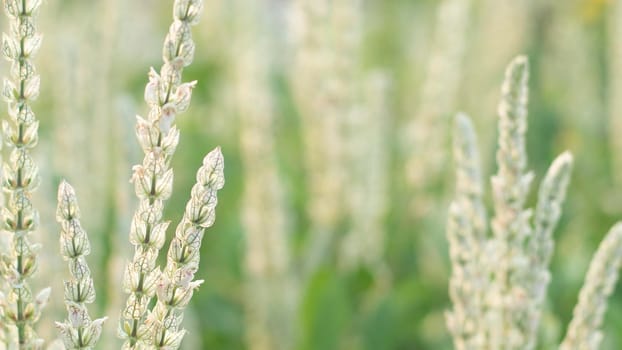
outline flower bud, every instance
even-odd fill
[[[161,145],[161,149],[165,155],[169,157],[173,155],[179,142],[179,130],[173,125],[168,132],[162,140]]]
[[[38,307],[42,308],[46,305],[49,300],[50,295],[51,293],[51,289],[50,287],[46,287],[39,292],[35,298],[35,302]]]
[[[177,109],[175,103],[168,103],[162,107],[161,112],[158,124],[160,130],[163,134],[167,134],[171,128],[174,121],[177,113]]]
[[[24,47],[24,56],[27,57],[33,56],[37,53],[41,46],[43,37],[41,34],[37,34],[25,40]]]
[[[20,50],[19,43],[13,38],[3,33],[2,36],[2,51],[4,56],[7,60],[14,61],[18,59],[20,54]]]
[[[141,117],[137,115],[136,130],[136,134],[141,147],[145,153],[151,152],[157,145],[159,132],[151,123]]]
[[[58,203],[56,217],[57,215],[57,221],[62,222],[80,218],[80,213],[74,188],[70,184],[63,180],[60,184],[58,189],[57,198]],[[79,227],[79,222],[77,224]]]
[[[203,160],[203,166],[198,170],[196,178],[197,182],[207,187],[211,187],[219,191],[224,185],[224,162],[220,147],[218,147],[206,155]]]
[[[31,101],[36,100],[39,95],[40,87],[40,76],[38,75],[34,75],[34,76],[27,80],[25,86],[23,95],[26,100],[30,100]]]
[[[198,81],[192,81],[192,82],[180,84],[177,88],[174,97],[175,106],[178,113],[185,112],[189,107],[192,94],[192,91],[196,85]]]
[[[18,95],[17,90],[14,83],[11,81],[5,78],[3,82],[2,96],[5,102],[10,103],[15,103],[16,101],[16,96]]]
[[[83,305],[69,301],[65,303],[66,305],[68,313],[68,319],[69,323],[72,327],[77,329],[82,327],[86,325],[90,322],[86,308]]]
[[[14,18],[19,16],[21,14],[22,10],[22,4],[21,0],[5,0],[4,3],[4,7],[5,11],[9,16]]]
[[[24,12],[30,15],[37,11],[40,6],[42,2],[42,0],[26,0],[25,3],[25,7]]]
[[[149,73],[148,72],[149,81],[145,88],[144,97],[145,101],[151,106],[160,104],[160,94],[161,86],[160,77],[153,67],[151,67]]]

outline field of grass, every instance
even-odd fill
[[[550,265],[551,279],[544,299],[536,349],[554,349],[563,339],[592,257],[606,233],[622,216],[622,1],[616,0],[205,0],[200,22],[191,29],[196,48],[192,64],[183,71],[183,82],[197,81],[189,108],[174,119],[181,138],[169,166],[175,170],[172,195],[166,202],[163,219],[172,221],[158,262],[166,264],[166,249],[184,212],[197,171],[208,152],[219,145],[224,158],[225,185],[218,193],[215,224],[204,235],[196,279],[204,280],[187,307],[182,326],[188,331],[180,348],[229,350],[450,349],[454,347],[445,316],[452,307],[448,290],[452,269],[446,232],[449,208],[456,191],[452,145],[455,114],[468,113],[477,132],[483,176],[483,204],[494,217],[490,175],[497,173],[498,107],[505,68],[515,56],[524,55],[529,63],[526,168],[535,175],[526,198],[526,207],[536,206],[538,188],[555,156],[566,150],[573,154],[574,165],[558,225],[552,234],[555,244]],[[32,151],[42,183],[32,197],[41,219],[30,240],[41,244],[39,269],[30,280],[34,291],[50,285],[51,299],[34,329],[48,342],[60,336],[53,324],[66,318],[62,280],[70,277],[58,249],[60,228],[55,219],[57,188],[63,178],[74,186],[80,206],[82,223],[92,244],[88,260],[98,298],[89,308],[93,318],[108,315],[98,349],[118,348],[117,327],[126,296],[121,287],[125,265],[135,254],[128,238],[137,204],[131,166],[142,163],[143,152],[135,136],[136,116],[149,113],[143,98],[149,68],[162,66],[162,43],[171,21],[172,1],[140,0],[44,1],[38,15],[38,31],[43,33],[43,45],[33,60],[41,77],[40,97],[31,105],[39,120],[39,143]],[[604,336],[600,349],[622,348],[622,287],[611,294],[602,327]],[[10,62],[0,64],[2,76],[9,76]],[[0,28],[10,31],[6,17],[1,17]]]

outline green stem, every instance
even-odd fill
[[[23,308],[24,310],[23,300],[20,292],[18,297],[17,304],[17,320],[16,324],[18,331],[18,337],[19,349],[23,349],[26,342],[25,326],[24,321]]]
[[[137,342],[137,337],[138,321],[137,319],[133,319],[132,322],[132,331],[129,339],[130,343],[130,347],[133,349]]]
[[[83,329],[82,327],[78,327],[77,334],[78,332],[78,344],[80,348],[81,350],[83,346]]]
[[[175,297],[176,291],[177,291],[177,287],[176,286],[173,290],[170,300],[165,304],[167,307],[167,312],[164,318],[165,319],[170,316],[171,313],[173,309],[173,308],[169,306],[171,305]],[[164,345],[165,336],[167,331],[166,329],[163,329],[159,344],[160,347]]]

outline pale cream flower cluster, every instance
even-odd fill
[[[456,117],[454,143],[454,152],[456,167],[456,197],[450,206],[448,215],[447,232],[449,243],[449,252],[452,264],[452,274],[449,281],[449,292],[453,305],[451,312],[447,314],[447,321],[448,327],[453,336],[456,349],[479,349],[483,344],[482,326],[484,309],[482,304],[489,284],[486,275],[490,273],[489,267],[484,264],[487,235],[487,217],[483,202],[483,185],[476,136],[470,119],[466,115],[460,114]]]
[[[498,172],[492,179],[495,215],[491,222],[492,235],[488,234],[486,213],[483,203],[483,189],[475,134],[469,118],[460,114],[456,119],[454,149],[457,172],[456,199],[451,203],[447,231],[453,270],[450,282],[450,294],[454,308],[448,313],[447,321],[457,349],[532,349],[535,345],[539,320],[547,286],[550,279],[548,268],[553,246],[552,233],[559,219],[572,167],[572,156],[566,151],[554,161],[541,185],[535,214],[524,206],[534,174],[526,171],[527,157],[525,149],[525,134],[527,130],[527,97],[528,65],[526,57],[520,56],[513,60],[506,72],[499,109],[499,147],[497,153]]]
[[[183,311],[189,303],[195,289],[202,284],[204,280],[193,280],[195,274],[199,267],[200,253],[200,247],[205,229],[212,226],[215,220],[215,210],[217,203],[217,193],[224,185],[224,162],[220,148],[216,148],[205,156],[202,167],[197,171],[196,182],[191,191],[191,197],[186,206],[184,215],[176,230],[168,251],[166,267],[159,275],[155,287],[157,303],[150,312],[145,323],[149,330],[149,348],[158,349],[178,349],[185,332],[180,326],[183,316]]]
[[[195,45],[192,39],[190,27],[198,22],[203,5],[202,0],[175,0],[173,14],[174,20],[170,27],[163,46],[163,57],[164,63],[159,73],[151,69],[144,96],[150,110],[147,118],[137,117],[136,133],[145,156],[142,164],[134,166],[132,180],[135,186],[135,192],[140,201],[131,224],[130,241],[135,247],[134,259],[126,265],[123,287],[128,296],[119,326],[118,335],[125,340],[124,347],[130,349],[141,348],[150,344],[158,344],[172,348],[177,348],[184,332],[165,334],[154,320],[173,322],[168,328],[176,329],[179,323],[165,315],[161,317],[150,318],[151,323],[146,322],[149,304],[153,297],[160,291],[163,276],[156,264],[156,260],[165,240],[165,233],[170,223],[161,219],[164,203],[172,194],[173,172],[170,168],[170,162],[179,141],[179,132],[174,125],[176,115],[185,111],[189,106],[192,90],[196,82],[182,83],[182,70],[193,61]],[[186,276],[177,276],[177,281],[183,280],[186,285],[192,278],[194,271],[187,269],[179,272]],[[178,241],[174,240],[170,248],[175,252]],[[192,208],[186,209],[205,210],[196,203]],[[202,197],[191,203],[208,200]]]
[[[430,208],[429,204],[431,200],[428,189],[439,179],[443,179],[442,174],[449,168],[445,166],[449,157],[446,145],[448,138],[446,127],[456,102],[462,77],[467,35],[472,18],[471,14],[472,0],[443,0],[439,4],[432,42],[426,64],[425,76],[422,86],[421,94],[415,114],[404,130],[404,147],[407,182],[417,194],[410,205],[416,216],[423,217]]]
[[[601,243],[591,262],[582,288],[579,294],[579,300],[573,312],[573,318],[570,323],[565,337],[560,346],[560,350],[595,350],[599,349],[603,335],[600,329],[607,306],[607,300],[612,293],[619,276],[619,270],[622,264],[622,222],[614,225]]]
[[[64,282],[64,298],[69,318],[64,322],[55,322],[61,334],[61,338],[66,349],[93,349],[101,335],[103,324],[107,317],[91,320],[86,305],[95,302],[95,290],[91,273],[86,261],[86,256],[90,254],[91,248],[86,231],[82,227],[80,221],[80,213],[74,189],[67,182],[62,181],[58,190],[58,202],[56,218],[61,227],[60,250],[63,257],[68,263],[71,279]]]
[[[2,121],[2,133],[5,143],[10,149],[10,158],[3,163],[2,189],[8,196],[5,206],[2,210],[2,226],[3,234],[10,234],[10,248],[3,253],[0,263],[0,274],[7,286],[0,293],[0,323],[6,327],[9,334],[16,333],[15,339],[5,339],[5,345],[38,350],[43,345],[43,340],[38,338],[33,328],[34,323],[38,320],[51,290],[47,287],[34,298],[28,280],[37,269],[37,252],[41,246],[31,241],[31,233],[38,227],[39,213],[32,205],[31,197],[39,182],[38,168],[31,155],[31,149],[37,145],[39,124],[30,105],[39,95],[40,78],[32,61],[41,46],[42,36],[37,32],[36,23],[37,12],[41,4],[41,0],[5,0],[4,9],[10,23],[10,32],[2,35],[2,54],[11,63],[10,78],[3,79],[2,96],[8,105],[8,120]]]
[[[267,34],[263,16],[269,14],[259,1],[246,0],[236,3],[235,33],[232,47],[236,57],[232,64],[232,91],[235,111],[239,119],[240,154],[243,167],[243,192],[240,219],[245,235],[244,280],[246,345],[249,350],[279,350],[292,348],[295,342],[297,301],[299,293],[292,256],[286,194],[284,183],[279,173],[279,163],[276,155],[275,130],[278,114],[272,90],[267,88],[274,62],[270,60],[270,38]]]
[[[464,115],[457,115],[454,139],[454,152],[457,171],[456,182],[456,196],[450,207],[447,234],[449,240],[452,271],[449,290],[453,308],[447,315],[447,323],[457,349],[532,349],[536,347],[538,327],[549,282],[551,278],[549,268],[554,244],[552,235],[559,219],[569,181],[573,160],[570,153],[564,151],[551,165],[539,189],[535,211],[524,208],[533,174],[526,172],[525,134],[527,130],[527,82],[528,66],[526,58],[521,56],[515,59],[507,69],[499,112],[499,148],[497,154],[498,172],[492,179],[495,216],[491,222],[492,236],[487,233],[487,220],[482,198],[483,190],[475,132],[468,117]],[[597,350],[602,339],[600,328],[609,298],[618,279],[618,271],[622,263],[622,224],[618,223],[610,231],[601,244],[592,261],[566,336],[559,348],[563,350],[580,349]]]
[[[129,238],[135,249],[134,257],[126,266],[122,286],[129,295],[121,316],[118,332],[125,349],[178,349],[185,332],[181,327],[183,312],[195,290],[203,281],[193,279],[199,264],[200,247],[204,229],[214,224],[217,193],[224,185],[224,161],[219,147],[204,158],[183,217],[170,244],[166,266],[162,269],[155,264],[170,222],[162,220],[163,203],[171,196],[173,177],[170,162],[179,140],[179,132],[174,125],[176,115],[188,109],[195,82],[182,83],[182,70],[193,61],[195,47],[189,27],[197,23],[203,7],[203,0],[175,0],[172,24],[164,42],[163,54],[164,64],[159,72],[151,69],[145,91],[145,99],[150,108],[147,118],[137,117],[136,134],[145,155],[143,162],[133,168],[132,180],[139,203],[132,222]],[[2,186],[9,198],[2,212],[2,234],[8,233],[9,247],[4,247],[0,261],[0,323],[3,335],[1,347],[8,349],[41,349],[44,341],[38,338],[33,329],[50,294],[50,288],[46,288],[34,297],[26,280],[36,271],[38,245],[30,242],[30,233],[38,227],[38,212],[32,206],[31,193],[39,183],[38,170],[29,152],[37,143],[38,122],[29,104],[38,97],[40,80],[31,61],[41,45],[41,35],[37,33],[35,19],[41,0],[4,0],[4,7],[11,23],[11,32],[2,36],[2,52],[11,63],[11,79],[5,79],[1,94],[8,104],[9,120],[2,123],[2,133],[11,153],[9,160],[3,164]],[[86,257],[92,251],[86,232],[81,225],[76,195],[72,187],[64,181],[59,185],[56,217],[61,227],[60,252],[68,263],[71,277],[64,282],[64,297],[68,315],[66,321],[55,323],[62,336],[50,346],[69,349],[93,349],[100,337],[106,317],[91,320],[86,305],[95,301],[95,289]]]
[[[357,1],[298,0],[293,3],[293,11],[291,21],[295,47],[292,77],[293,93],[301,114],[304,146],[306,175],[308,179],[309,197],[307,208],[311,223],[309,241],[305,261],[305,272],[310,273],[326,258],[338,236],[339,227],[346,213],[344,200],[347,186],[346,149],[344,134],[345,120],[352,111],[353,79],[353,65],[352,57],[357,57],[353,50],[358,36],[357,28],[351,24],[347,11],[343,11],[343,2],[353,6]]]
[[[388,154],[386,139],[389,114],[384,102],[390,81],[382,71],[368,74],[360,61],[364,31],[364,2],[357,0],[336,1],[320,0],[297,0],[292,3],[290,17],[293,40],[292,85],[295,101],[301,116],[305,158],[305,173],[308,183],[308,201],[307,208],[310,225],[304,260],[304,274],[309,275],[332,255],[337,257],[340,268],[348,269],[365,266],[376,272],[386,271],[381,260],[384,244],[382,225],[387,205],[385,196]]]

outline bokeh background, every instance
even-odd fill
[[[184,349],[451,349],[451,340],[444,323],[444,313],[450,306],[446,288],[450,271],[444,230],[447,207],[452,195],[451,130],[453,116],[458,110],[470,114],[476,125],[486,175],[495,172],[496,108],[505,65],[517,54],[527,54],[531,66],[528,145],[529,166],[540,181],[553,157],[567,148],[574,154],[576,164],[560,225],[555,232],[556,246],[551,268],[553,276],[542,321],[540,349],[554,348],[564,334],[593,251],[610,226],[622,217],[622,1],[609,0],[206,0],[203,18],[193,31],[196,47],[195,61],[184,73],[185,80],[198,80],[190,109],[176,119],[182,137],[173,162],[175,173],[174,193],[166,208],[166,218],[179,221],[203,155],[219,144],[225,157],[226,186],[219,194],[216,225],[205,234],[198,277],[205,280],[186,313]],[[43,220],[38,240],[44,244],[44,260],[36,284],[53,286],[52,303],[39,327],[49,340],[56,335],[51,320],[63,318],[62,279],[67,271],[57,252],[58,229],[54,220],[55,192],[61,177],[74,184],[94,249],[90,259],[99,297],[92,315],[110,315],[101,349],[115,348],[118,313],[125,298],[120,289],[124,262],[130,257],[129,223],[136,204],[130,179],[132,166],[143,158],[134,135],[134,116],[147,110],[142,98],[149,66],[161,66],[161,45],[171,19],[172,1],[140,0],[47,0],[42,8],[39,25],[45,41],[36,63],[42,78],[41,96],[34,108],[41,122],[41,141],[36,151],[43,180],[37,199]],[[613,295],[605,320],[603,349],[622,349],[622,288]]]

